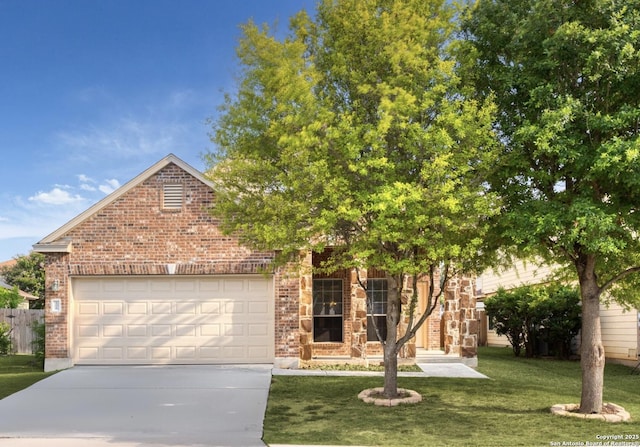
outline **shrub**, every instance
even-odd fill
[[[0,355],[7,355],[11,353],[12,342],[11,341],[11,327],[8,323],[2,322],[0,324]]]
[[[520,297],[516,294],[508,292],[501,288],[496,294],[484,300],[486,311],[490,319],[497,334],[506,336],[513,349],[515,356],[520,356],[521,350],[524,345],[524,339],[523,312],[521,308]]]
[[[13,309],[17,308],[19,304],[23,302],[23,299],[19,292],[17,287],[13,287],[13,289],[6,289],[0,286],[0,308],[8,308]]]
[[[494,295],[484,300],[487,312],[493,324],[497,334],[506,336],[512,346],[515,355],[519,356],[524,346],[527,358],[542,354],[542,348],[545,343],[551,353],[559,357],[567,358],[571,354],[570,347],[572,338],[576,336],[580,329],[581,320],[580,315],[580,300],[578,291],[574,288],[559,285],[549,286],[523,286],[507,291],[501,289]]]
[[[45,326],[44,322],[35,322],[32,327],[35,336],[32,343],[33,351],[36,361],[42,365],[44,364],[45,348]]]

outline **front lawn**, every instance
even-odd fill
[[[0,356],[0,399],[6,397],[31,385],[36,382],[49,376],[54,373],[45,373],[32,355],[15,355],[11,356]]]
[[[632,422],[615,424],[551,416],[549,409],[555,403],[578,403],[580,398],[580,366],[578,362],[515,358],[509,348],[480,348],[478,371],[488,376],[491,380],[434,378],[400,378],[398,386],[415,390],[423,395],[421,404],[382,408],[362,403],[356,396],[361,390],[382,385],[382,378],[368,377],[329,377],[273,376],[264,428],[264,440],[269,444],[316,444],[394,446],[528,446],[595,445],[608,442],[598,437],[616,435],[622,437],[613,442],[627,442],[631,445],[640,445],[640,375],[630,375],[631,368],[618,365],[606,365],[604,401],[620,404],[631,413]]]

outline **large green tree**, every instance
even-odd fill
[[[326,271],[342,268],[377,268],[385,271],[388,282],[387,335],[383,342],[385,365],[385,396],[397,395],[397,355],[403,344],[413,337],[437,302],[438,271],[446,280],[456,268],[471,268],[478,259],[488,218],[496,209],[494,197],[486,191],[484,168],[492,164],[493,137],[491,127],[494,109],[490,101],[469,100],[470,93],[456,72],[453,9],[445,0],[329,0],[320,2],[313,18],[302,12],[291,19],[288,36],[277,40],[266,26],[245,25],[237,52],[242,69],[237,92],[229,95],[213,125],[212,139],[218,148],[208,156],[211,177],[218,185],[214,211],[227,231],[237,232],[245,243],[258,248],[277,249],[285,260],[305,250],[321,251],[328,245],[335,246],[333,258],[322,267]],[[415,279],[428,274],[432,282],[429,310],[417,318],[415,293],[402,305],[403,286],[407,277]],[[397,330],[403,311],[408,321],[407,333],[400,337]]]
[[[637,303],[638,272],[640,268],[640,118],[640,0],[480,0],[472,7],[465,28],[477,69],[466,74],[475,80],[478,93],[495,96],[499,109],[497,127],[503,147],[497,171],[490,184],[504,199],[504,212],[495,228],[501,243],[516,246],[521,255],[540,255],[570,268],[580,284],[582,308],[582,393],[580,407],[581,413],[600,413],[602,406],[605,354],[601,338],[599,303],[605,291],[625,303]]]
[[[42,308],[44,304],[45,278],[44,263],[45,258],[43,254],[33,252],[28,255],[22,255],[15,257],[15,264],[5,267],[0,270],[0,274],[7,283],[40,298],[34,302],[30,304],[32,308]]]

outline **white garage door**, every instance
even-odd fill
[[[272,279],[256,275],[235,276],[181,277],[135,277],[75,278],[72,282],[72,296],[74,311],[72,347],[76,364],[196,364],[219,363],[272,363],[274,358],[274,317]]]

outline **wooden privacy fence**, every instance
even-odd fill
[[[37,322],[42,322],[44,318],[44,310],[40,309],[10,309],[0,308],[0,322],[6,322],[12,327],[11,338],[13,351],[18,354],[33,354],[33,341],[35,337],[33,329],[33,324]]]

